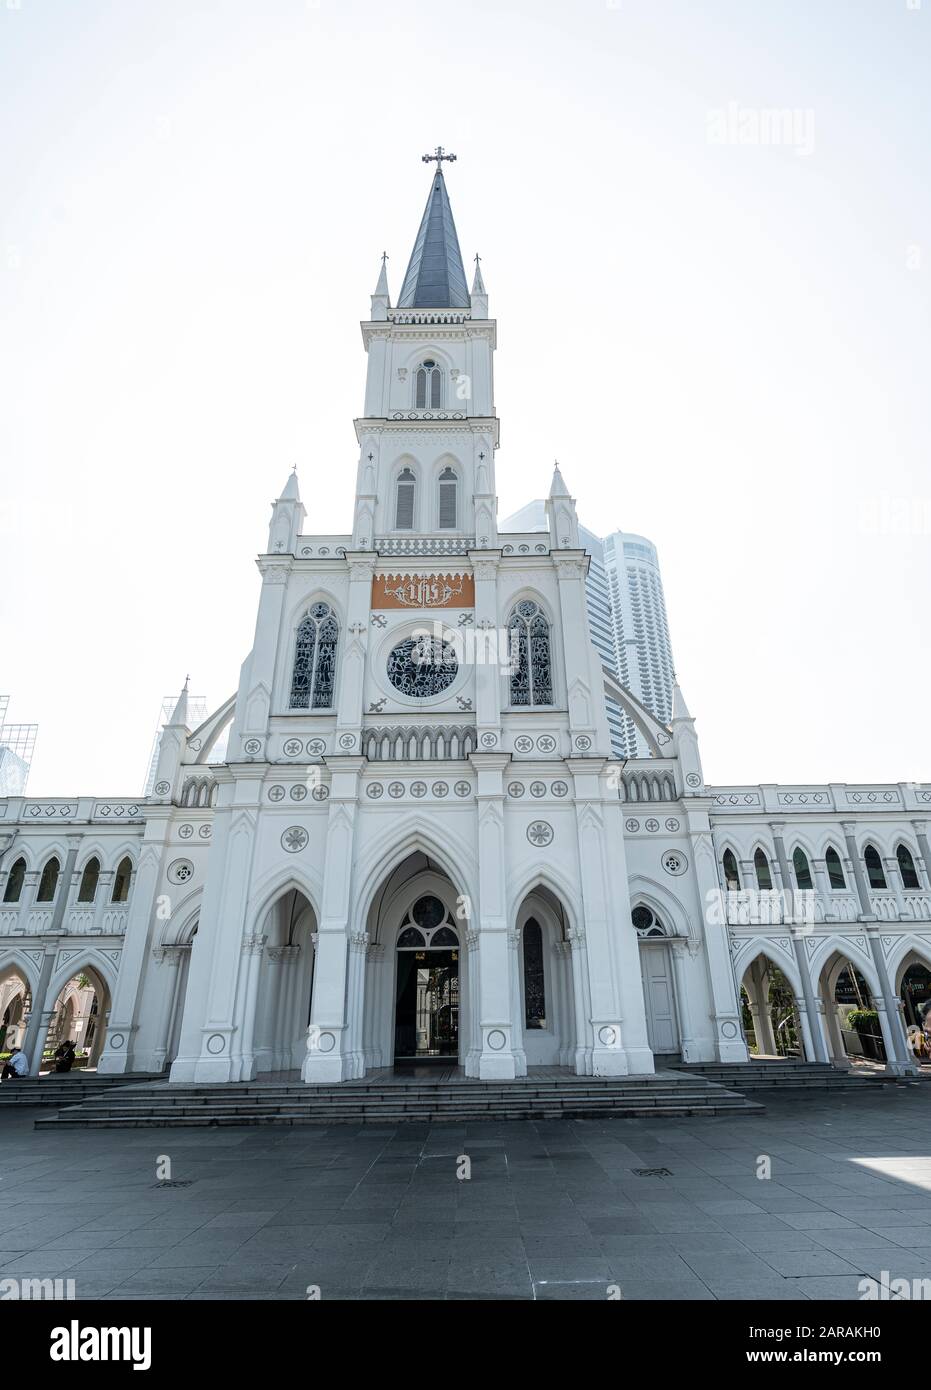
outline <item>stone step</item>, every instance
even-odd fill
[[[338,1105],[327,1102],[302,1101],[296,1098],[247,1107],[232,1101],[217,1101],[207,1106],[102,1105],[91,1100],[81,1105],[81,1113],[87,1115],[131,1115],[162,1114],[170,1117],[174,1115],[279,1113],[283,1110],[316,1112],[335,1115],[344,1111],[371,1110],[413,1111],[417,1110],[488,1111],[501,1108],[533,1110],[547,1108],[565,1110],[583,1106],[609,1110],[625,1103],[650,1108],[672,1103],[727,1105],[739,1109],[744,1099],[735,1093],[723,1092],[711,1097],[704,1093],[694,1093],[685,1088],[680,1095],[613,1097],[590,1096],[570,1099],[522,1100],[512,1097],[494,1097],[482,1100],[464,1098],[448,1101],[425,1098],[392,1097],[379,1102],[362,1103],[353,1101]]]
[[[145,1074],[109,1076],[103,1076],[77,1074],[73,1076],[30,1077],[0,1083],[0,1106],[43,1106],[72,1104],[85,1098],[107,1094],[124,1086],[136,1085],[153,1079]]]
[[[349,1087],[337,1092],[321,1092],[315,1087],[298,1087],[288,1090],[272,1090],[262,1093],[240,1094],[237,1087],[225,1087],[219,1091],[182,1093],[174,1089],[152,1093],[136,1090],[129,1091],[120,1096],[119,1104],[139,1103],[149,1105],[209,1105],[225,1098],[244,1106],[259,1105],[301,1097],[307,1100],[337,1105],[396,1101],[403,1096],[448,1103],[464,1100],[482,1101],[494,1098],[534,1101],[569,1097],[573,1101],[589,1097],[630,1097],[679,1095],[685,1092],[708,1096],[719,1093],[721,1087],[694,1085],[686,1082],[679,1085],[664,1085],[576,1088],[550,1088],[504,1087],[472,1090],[463,1085],[443,1090],[437,1088],[411,1089],[392,1087],[379,1091],[361,1092],[357,1087]]]
[[[565,1118],[645,1117],[761,1113],[762,1107],[737,1093],[700,1078],[668,1078],[594,1081],[576,1077],[563,1083],[503,1084],[462,1081],[444,1086],[421,1082],[377,1086],[309,1087],[302,1084],[278,1085],[175,1087],[162,1084],[127,1088],[103,1098],[97,1097],[36,1121],[36,1126],[60,1125],[90,1128],[200,1126],[209,1125],[382,1123]]]
[[[768,1062],[723,1064],[717,1063],[681,1064],[673,1068],[682,1074],[703,1077],[709,1081],[737,1089],[742,1092],[765,1090],[790,1090],[802,1093],[806,1092],[843,1091],[882,1084],[888,1084],[895,1079],[883,1073],[853,1074],[835,1067],[829,1063],[810,1063],[776,1060]]]
[[[729,1108],[701,1103],[693,1106],[672,1104],[655,1107],[626,1106],[619,1109],[590,1111],[583,1107],[570,1110],[504,1110],[492,1114],[476,1111],[454,1114],[443,1109],[421,1113],[361,1110],[357,1112],[341,1112],[338,1116],[306,1113],[266,1115],[250,1114],[226,1117],[201,1116],[129,1118],[119,1117],[80,1118],[67,1111],[58,1117],[35,1120],[36,1129],[52,1125],[92,1130],[97,1129],[198,1127],[244,1127],[260,1125],[297,1125],[439,1123],[457,1123],[481,1121],[510,1121],[567,1119],[665,1118],[710,1117],[739,1114],[761,1114],[764,1107],[748,1102],[741,1107]]]

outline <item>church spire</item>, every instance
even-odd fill
[[[398,308],[470,308],[470,301],[458,238],[442,171],[442,161],[453,161],[457,156],[446,154],[440,145],[434,155],[423,155],[424,162],[436,161],[437,166],[398,302]]]
[[[473,318],[484,319],[488,317],[488,298],[483,279],[480,263],[480,256],[475,254],[475,269],[470,298]]]
[[[554,472],[551,484],[550,493],[550,497],[569,497],[570,495],[562,475],[558,461],[554,461]]]
[[[188,712],[189,676],[186,676],[184,685],[177,701],[173,712],[168,722],[170,726],[188,727]]]
[[[388,258],[387,253],[383,251],[381,266],[376,288],[371,298],[371,320],[386,320],[387,312],[390,307],[390,300],[386,264]]]

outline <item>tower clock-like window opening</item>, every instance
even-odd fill
[[[334,702],[336,656],[339,628],[337,619],[327,603],[320,602],[313,605],[298,627],[290,701],[290,708],[331,708]]]
[[[446,467],[440,475],[439,482],[439,492],[438,521],[439,529],[456,529],[458,522],[458,508],[457,504],[458,480],[456,473],[451,467]]]
[[[405,467],[398,476],[396,488],[396,505],[395,528],[401,530],[412,530],[414,525],[414,510],[416,481],[413,473],[409,468]]]
[[[418,369],[415,375],[415,409],[440,409],[442,401],[441,370],[436,362],[432,360],[426,360]]]

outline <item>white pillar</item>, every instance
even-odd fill
[[[721,921],[719,881],[707,806],[697,798],[685,800],[690,843],[694,864],[696,887],[703,910],[705,956],[713,1015],[712,1020],[717,1061],[725,1062],[747,1062],[748,1054],[743,1032],[737,985],[730,956],[728,927]]]
[[[243,938],[242,947],[245,969],[245,984],[241,997],[241,1015],[237,1018],[235,1030],[240,1040],[239,1047],[233,1059],[238,1074],[230,1077],[231,1080],[246,1081],[252,1080],[255,1075],[255,1059],[254,1046],[256,1005],[262,960],[267,937],[260,933]]]
[[[520,978],[522,961],[521,942],[521,931],[514,929],[508,932],[510,951],[509,967],[511,984],[511,1001],[512,1035],[514,1039],[513,1049],[516,1065],[516,1075],[521,1076],[527,1075],[527,1060],[523,1042],[523,1016],[521,982]]]
[[[349,943],[351,932],[352,873],[359,774],[366,760],[357,756],[334,756],[326,759],[332,775],[326,845],[321,917],[315,937],[315,962],[311,1021],[307,1035],[307,1050],[302,1069],[302,1080],[311,1083],[331,1083],[349,1079],[353,1073],[348,1053],[351,1049],[348,1010]]]
[[[156,969],[150,977],[151,983],[159,1002],[152,1059],[154,1071],[161,1072],[164,1067],[168,1049],[171,1025],[174,1015],[181,957],[179,949],[173,946],[164,946],[153,949],[151,957]]]
[[[694,960],[694,953],[690,951],[687,939],[683,937],[669,938],[669,952],[672,962],[676,1003],[679,1027],[682,1060],[687,1063],[702,1061],[700,1045],[694,1037],[690,1006],[686,962]]]
[[[479,926],[482,946],[478,954],[478,995],[472,1002],[478,1011],[480,1032],[479,1079],[510,1080],[518,1074],[512,1013],[509,931],[506,913],[506,868],[504,838],[504,796],[503,773],[509,762],[509,755],[497,753],[475,753],[470,758],[477,773]]]
[[[592,1043],[589,969],[584,928],[579,926],[568,929],[568,935],[571,951],[572,979],[576,1021],[575,1036],[574,1066],[577,1075],[592,1075]]]

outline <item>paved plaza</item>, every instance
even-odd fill
[[[603,1299],[618,1295],[632,1300],[857,1299],[859,1279],[931,1277],[931,1085],[921,1082],[821,1098],[766,1097],[766,1114],[677,1121],[615,1120],[384,1126],[76,1131],[32,1128],[39,1109],[0,1113],[0,1279],[72,1278],[77,1299],[303,1299],[316,1287],[322,1299]],[[158,1179],[170,1159],[170,1184]],[[758,1178],[769,1157],[772,1177]]]

